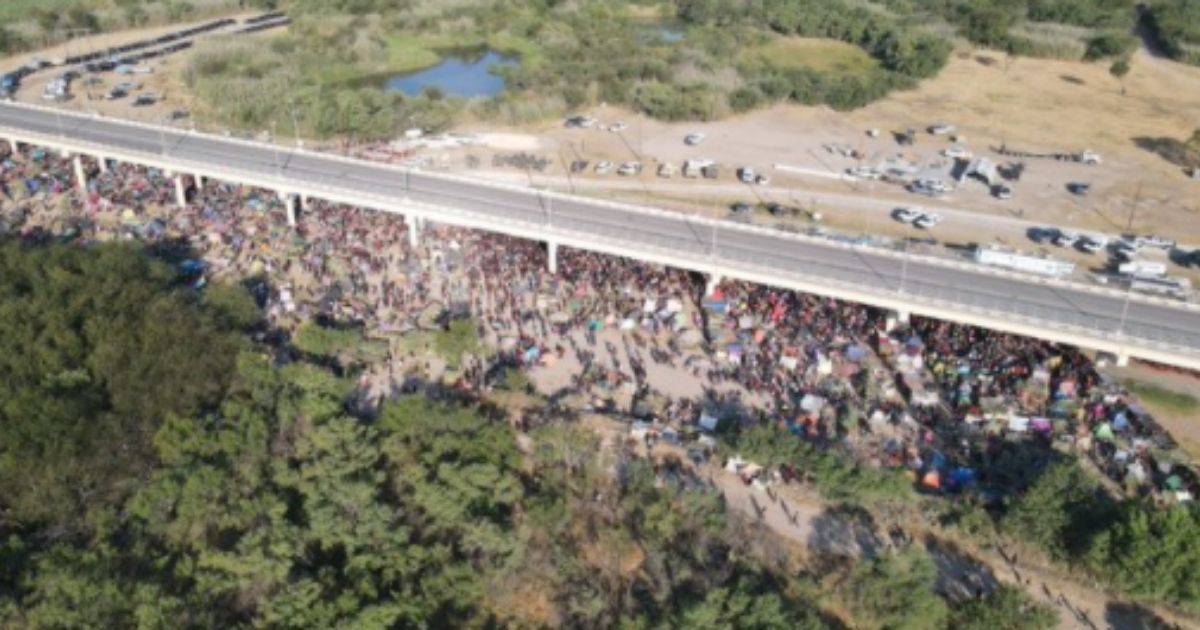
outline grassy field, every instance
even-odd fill
[[[789,37],[779,37],[761,45],[748,48],[742,54],[742,59],[745,63],[770,65],[780,68],[804,68],[822,72],[863,74],[878,66],[877,62],[859,47],[832,39]]]
[[[1200,412],[1200,400],[1190,395],[1168,390],[1155,385],[1139,382],[1131,382],[1127,387],[1148,407],[1152,409],[1160,409],[1174,414],[1191,415]]]

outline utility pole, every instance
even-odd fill
[[[1132,232],[1132,227],[1134,220],[1137,207],[1140,202],[1141,193],[1142,193],[1143,182],[1139,181],[1132,204],[1131,205],[1127,225],[1126,232]]]

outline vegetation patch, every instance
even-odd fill
[[[1183,417],[1195,416],[1200,410],[1200,399],[1190,395],[1169,390],[1152,384],[1140,382],[1133,382],[1128,384],[1128,389],[1144,403],[1152,408],[1160,409],[1169,413]]]
[[[864,74],[878,67],[877,62],[861,49],[851,44],[831,39],[792,37],[774,37],[768,43],[747,48],[742,54],[743,63],[767,66],[783,69],[803,68],[826,73]]]

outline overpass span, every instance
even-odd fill
[[[338,156],[16,103],[0,104],[0,137],[65,152],[148,165],[174,173],[213,178],[404,215],[409,222],[433,221],[548,242],[553,268],[558,246],[579,248],[701,272],[712,278],[734,278],[867,304],[906,314],[916,314],[1109,352],[1124,360],[1136,357],[1200,371],[1200,307],[1086,284],[982,268],[974,264],[927,257],[654,209],[443,174],[406,169]]]

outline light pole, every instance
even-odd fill
[[[271,141],[275,170],[277,179],[282,180],[282,172],[281,163],[279,157],[278,145],[275,141],[276,133],[275,133],[277,124],[274,119],[270,121],[271,129]]]
[[[296,147],[301,149],[303,145],[299,135],[298,123],[298,119],[296,115],[295,101],[293,100],[289,102],[289,112],[292,118]]]
[[[1120,338],[1125,336],[1125,329],[1128,312],[1131,300],[1134,278],[1131,276],[1128,281],[1128,286],[1123,306],[1117,334]]]
[[[160,143],[160,155],[165,157],[167,152],[165,134],[165,127],[167,123],[167,118],[165,114],[159,118],[158,132]]]

